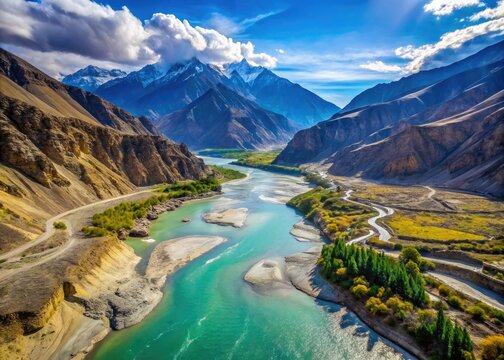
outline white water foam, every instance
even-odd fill
[[[264,200],[262,201],[273,203],[280,204],[284,204],[284,202],[276,198],[270,197],[263,195],[259,195],[259,199]]]
[[[207,265],[219,259],[223,256],[229,254],[234,249],[239,246],[240,243],[236,243],[236,244],[230,247],[223,252],[217,256],[206,261],[205,264],[206,265]]]

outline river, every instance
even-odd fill
[[[244,273],[254,264],[265,257],[284,256],[307,249],[312,245],[296,241],[289,233],[293,225],[301,219],[301,215],[283,204],[286,199],[308,190],[308,186],[299,178],[228,165],[224,165],[250,174],[246,180],[229,183],[223,186],[224,195],[187,204],[175,211],[163,214],[151,227],[151,236],[157,242],[149,243],[136,239],[127,241],[144,260],[143,265],[156,243],[182,236],[195,235],[222,235],[230,240],[179,270],[167,281],[162,302],[143,322],[130,328],[110,333],[88,357],[95,360],[138,359],[403,359],[411,356],[379,337],[359,321],[357,317],[338,305],[317,301],[294,289],[259,294],[242,280]],[[200,216],[207,211],[225,209],[231,207],[245,207],[250,210],[245,227],[238,229],[203,223]],[[226,159],[205,158],[205,162],[222,165],[228,163]],[[191,218],[191,223],[180,222],[184,218]]]

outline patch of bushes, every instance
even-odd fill
[[[327,188],[325,189],[332,187],[332,182],[329,180],[322,177],[318,174],[314,173],[309,173],[305,175],[305,180],[311,184],[322,187],[323,188]]]
[[[335,191],[317,187],[317,188],[296,196],[289,201],[288,205],[297,209],[312,221],[316,216],[322,219],[328,232],[332,235],[346,239],[357,236],[362,233],[367,225],[367,219],[375,215],[374,211],[366,207],[349,203],[341,199],[341,193]]]
[[[242,179],[246,177],[247,175],[236,170],[223,167],[215,165],[209,165],[209,167],[213,170],[214,174],[214,177],[221,183],[222,183],[233,180]]]
[[[109,233],[107,230],[99,227],[91,226],[85,226],[82,228],[82,232],[88,237],[100,237],[108,235]]]
[[[203,179],[194,181],[190,181],[169,185],[168,185],[161,190],[169,198],[179,198],[193,195],[197,195],[208,192],[217,191],[221,191],[221,186],[219,181],[214,177],[208,177]]]
[[[63,222],[54,222],[53,225],[54,228],[60,230],[65,230],[67,229],[67,225]]]
[[[464,305],[464,301],[458,296],[454,295],[450,295],[447,300],[448,304],[455,308],[462,310]]]
[[[482,360],[504,360],[504,335],[500,334],[496,334],[488,337],[483,340],[480,345],[482,350]]]

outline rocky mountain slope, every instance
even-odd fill
[[[99,199],[115,196],[132,191],[136,187],[191,178],[200,178],[206,175],[208,170],[202,161],[191,154],[186,146],[176,144],[162,136],[156,134],[148,120],[136,118],[124,110],[84,90],[59,83],[26,62],[4,50],[0,50],[0,153],[0,214],[2,218],[0,234],[12,244],[32,239],[43,226],[43,220],[58,212]],[[2,242],[0,251],[5,251],[6,244]]]
[[[488,193],[498,196],[504,196],[504,177],[503,140],[496,136],[502,132],[503,112],[502,92],[504,88],[504,60],[491,64],[471,69],[419,88],[397,99],[338,114],[333,118],[309,129],[299,131],[274,163],[294,165],[310,163],[325,164],[334,175],[356,176],[392,182],[413,183],[426,183]],[[472,61],[479,63],[483,62],[473,56]],[[487,56],[484,50],[479,56]]]
[[[404,77],[399,80],[384,84],[379,84],[357,95],[349,104],[344,107],[343,112],[354,110],[358,108],[389,101],[398,98],[424,86],[440,81],[457,74],[472,69],[487,65],[504,59],[504,40],[494,45],[488,47],[475,54],[455,63],[442,67],[420,72],[410,76]]]
[[[299,126],[303,128],[311,126],[332,116],[341,109],[335,105],[322,99],[313,93],[302,87],[278,76],[268,69],[261,67],[253,67],[244,59],[240,63],[228,65],[225,70],[229,76],[237,74],[250,86],[250,92],[254,97],[255,101],[261,106],[271,111],[277,112],[294,121]]]
[[[279,77],[269,70],[262,67],[254,67],[244,60],[239,63],[229,65],[222,69],[203,63],[194,58],[187,62],[175,64],[166,71],[161,71],[159,65],[149,65],[138,71],[130,73],[125,77],[109,81],[95,90],[98,95],[114,103],[124,107],[135,114],[146,115],[156,118],[181,109],[204,94],[211,88],[218,84],[223,84],[234,91],[266,109],[284,115],[300,127],[306,127],[328,118],[339,110],[337,106],[322,99],[313,93],[286,79]]]
[[[62,80],[63,84],[79,87],[84,90],[88,91],[92,91],[96,90],[99,86],[113,79],[124,77],[128,74],[122,70],[116,69],[109,70],[90,65],[72,74],[65,76]]]
[[[160,131],[176,141],[186,143],[192,148],[198,149],[205,148],[232,148],[259,149],[286,144],[296,130],[291,122],[281,115],[263,109],[253,102],[234,92],[222,84],[218,84],[182,110],[173,113],[161,118],[157,124]]]

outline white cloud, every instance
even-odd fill
[[[280,54],[285,54],[285,50],[284,50],[280,48],[275,50]]]
[[[495,8],[487,8],[473,15],[469,18],[472,21],[477,21],[483,19],[493,19],[497,18],[504,17],[504,0],[500,0],[497,4]]]
[[[388,65],[381,61],[371,61],[364,64],[359,65],[361,68],[377,72],[386,73],[400,72],[402,69],[400,66],[396,65]]]
[[[20,0],[0,1],[0,43],[13,45],[40,52],[55,54],[72,54],[101,61],[130,65],[142,65],[158,61],[169,63],[196,57],[205,62],[219,65],[225,63],[239,61],[245,58],[255,65],[274,67],[277,59],[265,53],[256,53],[252,43],[235,41],[215,30],[192,25],[186,20],[182,21],[173,15],[157,13],[143,24],[125,6],[116,11],[107,5],[102,5],[90,0],[42,0],[38,2]]]
[[[482,2],[478,0],[432,0],[424,6],[424,11],[432,13],[435,15],[440,16],[450,15],[454,11],[465,7],[476,6],[485,6]]]
[[[402,58],[412,60],[406,65],[405,69],[407,73],[414,73],[420,71],[427,59],[431,58],[441,52],[448,49],[456,49],[460,47],[465,43],[478,37],[484,35],[504,31],[504,17],[479,24],[460,29],[443,34],[437,43],[424,45],[417,47],[410,45],[398,48],[395,50],[395,54]]]

